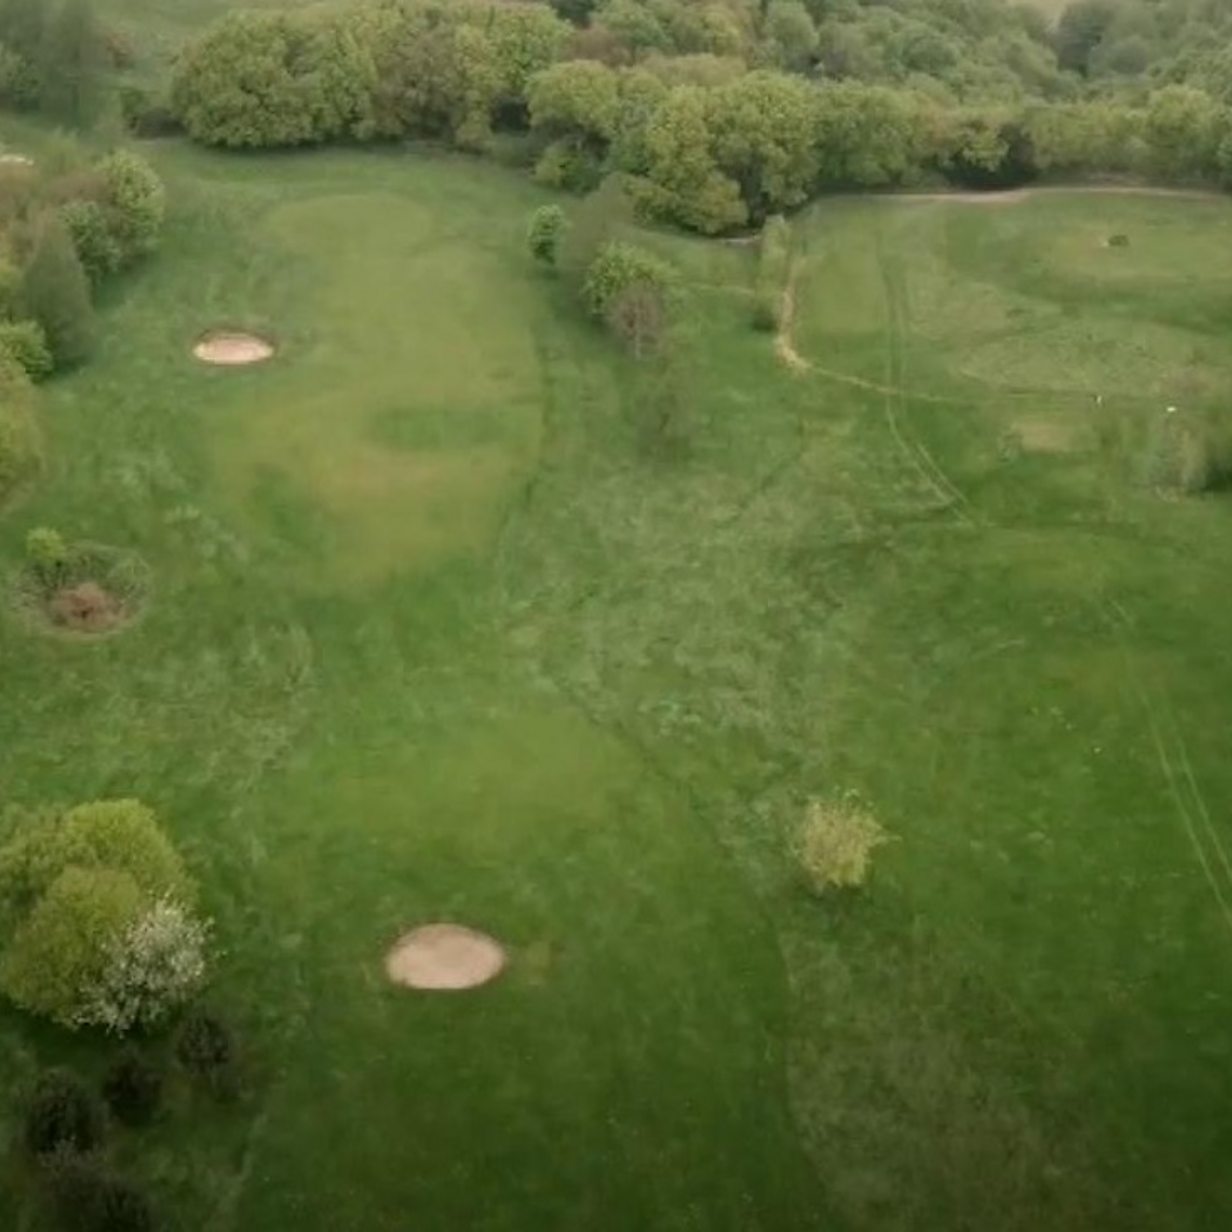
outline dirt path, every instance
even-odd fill
[[[1136,195],[1150,197],[1230,202],[1228,194],[1213,190],[1105,184],[1101,185],[1077,186],[1060,185],[1027,187],[1007,190],[863,193],[854,195],[866,200],[888,200],[915,203],[954,203],[993,207],[1015,204],[1037,196],[1103,195],[1112,196]]]
[[[796,283],[800,265],[800,258],[793,258],[790,265],[787,280],[781,297],[778,326],[774,342],[776,357],[790,370],[797,373],[809,372],[813,366],[796,350],[794,342],[794,329],[796,310]]]

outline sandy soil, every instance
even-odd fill
[[[239,366],[263,362],[274,356],[274,347],[269,341],[256,335],[235,331],[216,331],[202,337],[194,346],[193,353],[199,360],[211,364],[225,366]]]
[[[387,976],[394,982],[408,987],[427,990],[462,990],[476,987],[495,979],[507,964],[504,948],[490,936],[457,924],[437,923],[423,926],[403,935],[387,954],[385,963]]]

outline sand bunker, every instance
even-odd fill
[[[202,337],[193,348],[193,353],[199,360],[211,364],[225,366],[238,366],[264,362],[275,354],[274,346],[268,340],[253,334],[236,331],[214,331]]]
[[[494,979],[505,968],[506,956],[503,947],[491,937],[460,925],[439,923],[420,927],[402,936],[386,956],[386,973],[393,982],[409,987],[428,990],[459,990],[477,987]]]

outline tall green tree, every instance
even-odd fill
[[[39,106],[48,115],[79,128],[90,127],[98,116],[103,96],[106,56],[104,37],[90,0],[65,0],[45,25],[38,58]]]
[[[57,367],[71,366],[87,358],[93,349],[95,338],[95,321],[88,278],[66,227],[58,217],[50,216],[43,223],[23,279],[22,299],[24,311],[42,326]]]

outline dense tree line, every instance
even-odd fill
[[[1207,0],[1078,0],[1052,29],[1032,10],[993,0],[758,0],[558,0],[555,6],[462,0],[378,0],[345,8],[232,13],[184,52],[174,83],[173,106],[192,138],[224,146],[269,147],[348,139],[432,137],[482,151],[500,129],[528,132],[538,178],[554,186],[587,191],[612,172],[624,175],[642,213],[709,234],[740,228],[830,189],[890,187],[936,175],[974,188],[1003,186],[1041,175],[1135,174],[1172,182],[1232,182],[1232,79],[1220,76],[1232,57],[1202,40],[1232,23]],[[1124,51],[1128,40],[1146,56]]]

